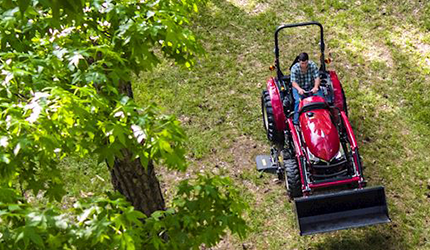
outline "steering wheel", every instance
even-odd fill
[[[307,90],[309,91],[304,91],[304,92],[301,99],[302,100],[308,97],[313,96],[313,94],[312,90]]]

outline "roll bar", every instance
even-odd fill
[[[320,30],[320,41],[321,59],[320,57],[321,63],[321,69],[322,71],[326,71],[326,67],[324,58],[325,58],[324,54],[325,48],[323,32],[323,26],[318,22],[316,22],[312,21],[314,22],[309,22],[292,24],[288,24],[282,25],[278,27],[277,28],[275,32],[275,66],[277,70],[277,76],[279,80],[283,74],[282,73],[280,68],[279,57],[278,37],[278,33],[283,29],[287,28],[291,28],[303,26],[315,25],[319,26]]]

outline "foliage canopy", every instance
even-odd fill
[[[121,90],[134,74],[151,69],[158,64],[161,57],[172,58],[176,63],[191,67],[194,63],[194,55],[203,52],[191,31],[183,26],[189,22],[188,16],[193,12],[197,12],[200,0],[123,1],[97,0],[7,0],[0,3],[0,129],[0,217],[1,223],[0,248],[60,248],[79,247],[132,249],[144,246],[148,248],[193,248],[203,244],[214,245],[225,232],[226,227],[242,236],[244,232],[244,222],[241,215],[245,207],[227,178],[204,176],[197,178],[192,186],[187,180],[181,183],[171,210],[156,212],[148,219],[115,194],[79,202],[66,213],[51,205],[44,209],[31,206],[21,197],[25,192],[32,191],[34,195],[42,194],[50,200],[61,201],[65,191],[58,164],[63,158],[75,155],[82,157],[98,157],[99,162],[107,161],[111,166],[116,157],[123,157],[122,150],[127,149],[146,166],[149,160],[166,165],[171,169],[186,170],[184,143],[186,136],[174,117],[161,114],[155,105],[140,107]],[[165,240],[165,231],[170,239]]]

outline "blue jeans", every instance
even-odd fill
[[[299,94],[297,90],[294,88],[293,88],[294,106],[294,112],[293,123],[297,124],[299,119],[299,114],[298,112],[300,101],[304,96]],[[321,90],[321,89],[316,93],[312,95],[317,96],[319,96],[324,98],[324,96]]]

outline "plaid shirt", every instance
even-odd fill
[[[309,90],[313,88],[314,84],[314,80],[319,77],[319,71],[317,66],[313,61],[309,61],[308,64],[307,71],[304,73],[301,71],[300,62],[296,63],[291,69],[291,82],[296,82],[299,86],[305,90]]]

